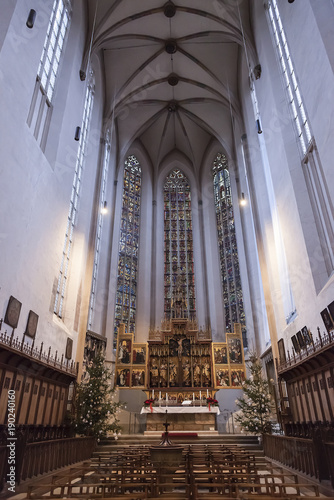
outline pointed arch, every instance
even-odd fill
[[[125,160],[123,183],[120,235],[117,272],[115,314],[114,329],[115,327],[114,344],[116,341],[118,328],[120,323],[124,323],[127,332],[135,332],[137,297],[138,258],[139,250],[139,237],[140,217],[142,173],[138,159],[133,155],[129,155]]]
[[[213,178],[214,192],[214,200],[218,238],[220,266],[225,324],[226,332],[234,332],[234,323],[241,323],[244,345],[247,346],[246,327],[246,323],[243,300],[243,296],[236,236],[232,196],[231,189],[230,175],[227,157],[224,153],[219,152],[212,164],[211,169]]]
[[[194,264],[191,201],[191,190],[189,181],[181,169],[175,168],[165,178],[163,191],[164,195],[164,313],[167,318],[171,318],[172,300],[175,285],[178,278],[183,289],[184,295],[187,299],[187,310],[185,311],[189,317],[195,317],[196,311]]]

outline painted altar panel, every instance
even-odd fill
[[[246,376],[241,330],[235,323],[235,332],[226,334],[226,341],[212,343],[209,332],[198,331],[197,324],[182,318],[165,321],[161,333],[151,332],[148,344],[143,343],[139,344],[133,341],[133,334],[127,334],[123,332],[119,335],[116,364],[116,384],[121,388],[140,388],[151,391],[155,395],[155,399],[164,400],[167,394],[170,401],[180,402],[186,399],[187,389],[189,392],[189,399],[201,399],[201,395],[207,392],[211,395],[213,389],[241,388]]]

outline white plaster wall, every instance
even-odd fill
[[[81,124],[85,86],[78,76],[84,41],[82,34],[84,21],[82,2],[75,2],[71,26],[60,69],[53,102],[54,108],[45,155],[41,150],[26,123],[51,9],[52,2],[44,3],[37,16],[35,27],[26,36],[22,29],[26,21],[28,2],[19,2],[13,16],[0,55],[0,106],[2,111],[0,119],[1,177],[2,196],[0,200],[2,248],[1,252],[0,303],[2,318],[5,312],[9,296],[13,295],[23,303],[17,333],[21,338],[30,308],[39,315],[36,345],[43,341],[46,350],[50,344],[53,351],[58,350],[58,355],[64,353],[67,335],[72,337],[75,344],[78,320],[77,297],[85,271],[87,238],[89,233],[91,205],[93,193],[87,188],[96,174],[96,152],[93,141],[87,154],[85,170],[88,174],[83,183],[73,249],[65,307],[64,321],[57,320],[53,313],[55,283],[58,276],[63,245],[77,149],[77,144],[74,140],[75,127]],[[101,117],[99,106],[94,106],[92,124],[92,129],[98,130]],[[101,101],[101,91],[97,87],[97,102]],[[29,7],[40,7],[40,2],[33,2]]]
[[[319,250],[313,215],[307,197],[306,185],[301,167],[298,147],[276,58],[262,2],[253,3],[253,18],[255,38],[262,70],[262,78],[255,83],[273,183],[290,278],[297,311],[297,318],[286,327],[280,310],[278,294],[279,284],[272,267],[274,250],[271,246],[272,221],[269,216],[268,207],[261,205],[265,191],[264,181],[257,177],[255,197],[260,207],[261,221],[267,263],[270,267],[270,288],[274,305],[276,326],[278,337],[284,337],[291,353],[290,337],[306,324],[314,334],[318,325],[323,328],[320,312],[333,298],[333,279],[324,278],[324,269],[323,260]],[[308,2],[290,4],[282,1],[278,3],[302,94],[316,141],[320,143],[319,150],[322,165],[328,184],[332,188],[333,176],[328,175],[332,164],[327,160],[332,156],[333,144],[327,139],[333,132],[333,74],[328,57],[323,53],[324,46]],[[254,147],[251,152],[253,174],[256,175],[258,156]],[[251,111],[248,110],[248,128],[251,124]]]
[[[13,14],[16,7],[17,0],[4,0],[1,6],[2,8],[0,20],[0,50],[7,34],[8,28]],[[24,22],[24,24],[22,27],[22,32],[26,37],[29,35]],[[30,10],[31,9],[27,9],[27,18]]]

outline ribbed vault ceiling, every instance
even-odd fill
[[[86,52],[81,69],[85,72],[89,55],[98,55],[103,63],[105,75],[105,119],[113,121],[119,155],[124,154],[134,140],[140,141],[150,156],[153,165],[158,168],[164,158],[177,151],[185,155],[197,171],[200,166],[203,156],[212,138],[231,144],[231,117],[240,118],[240,106],[238,96],[238,76],[241,56],[246,47],[247,57],[252,65],[256,64],[249,24],[249,0],[176,0],[172,3],[155,0],[88,0],[87,7],[89,27],[87,31]]]

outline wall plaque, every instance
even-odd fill
[[[66,346],[65,354],[65,358],[69,360],[72,358],[73,341],[72,339],[68,337],[67,339]]]
[[[22,305],[22,303],[12,296],[10,296],[7,307],[4,320],[5,323],[13,328],[17,328],[18,323],[21,309]]]
[[[31,309],[29,312],[26,328],[24,335],[26,335],[32,338],[35,338],[39,316],[34,312]]]

